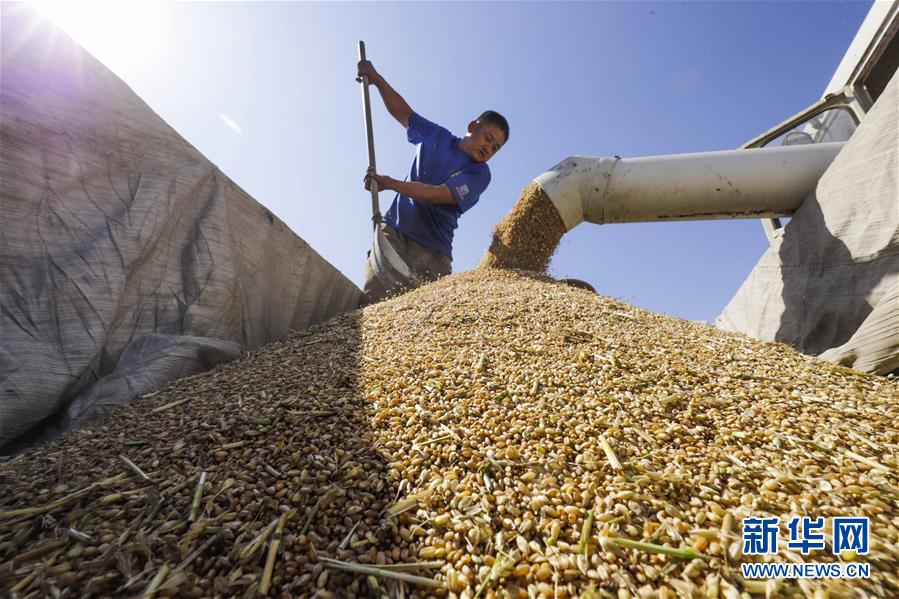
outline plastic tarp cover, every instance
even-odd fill
[[[361,291],[273,215],[229,179],[149,108],[128,86],[55,27],[21,3],[2,10],[2,76],[0,80],[0,372],[0,452],[15,449],[161,387],[173,379],[198,372],[356,306]]]
[[[737,331],[759,339],[786,343],[801,351],[863,371],[885,374],[899,368],[899,77],[897,73],[812,192],[784,229],[784,234],[773,242],[715,323],[724,330]]]

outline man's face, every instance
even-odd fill
[[[489,123],[483,123],[479,125],[475,122],[469,123],[468,133],[460,145],[465,152],[476,162],[487,162],[502,146],[505,142],[505,137],[501,129],[494,125]]]

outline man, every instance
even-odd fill
[[[487,163],[508,140],[509,127],[505,117],[493,111],[486,111],[469,124],[464,138],[459,139],[444,128],[419,116],[375,69],[370,61],[359,61],[358,77],[368,77],[368,82],[377,88],[388,111],[407,131],[408,142],[416,144],[416,153],[408,179],[402,181],[370,171],[366,173],[364,181],[366,190],[373,179],[379,191],[391,190],[397,193],[380,226],[390,244],[409,266],[413,278],[387,288],[371,267],[370,262],[366,263],[362,305],[372,304],[413,286],[451,274],[453,232],[457,228],[459,216],[474,206],[489,184],[491,176]]]

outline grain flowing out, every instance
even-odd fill
[[[519,199],[512,209],[494,228],[492,242],[487,252],[479,266],[545,272],[552,256],[566,230],[563,222],[548,196],[537,183],[533,183],[523,190]]]
[[[23,596],[305,596],[620,597],[899,596],[899,426],[899,386],[892,380],[858,373],[770,344],[649,312],[541,277],[496,269],[482,269],[444,279],[390,301],[343,315],[206,374],[183,380],[102,420],[0,465],[0,587]],[[870,579],[744,581],[738,564],[761,559],[742,555],[741,520],[749,516],[780,516],[779,561],[861,561],[870,563]],[[785,545],[787,520],[793,515],[826,518],[829,544],[831,516],[870,516],[871,547],[868,555],[831,555],[830,548],[805,555]]]

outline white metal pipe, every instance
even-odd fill
[[[636,158],[574,156],[567,158],[535,179],[555,205],[568,231],[584,220],[598,224],[674,220],[692,220],[778,217],[792,214],[815,187],[818,180],[843,146],[841,142],[783,147],[733,150]]]

